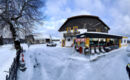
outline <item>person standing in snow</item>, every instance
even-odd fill
[[[29,48],[31,44],[30,45],[30,41],[27,41],[28,48]]]
[[[130,63],[128,63],[126,67],[126,69],[130,80]]]

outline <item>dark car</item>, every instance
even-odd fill
[[[51,47],[55,47],[57,44],[52,42],[51,43],[47,43],[47,46]]]

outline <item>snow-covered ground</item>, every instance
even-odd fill
[[[3,45],[5,46],[0,46],[0,80],[5,80],[6,78],[6,74],[8,74],[9,69],[16,54],[16,52],[12,45]]]
[[[19,80],[128,80],[128,76],[126,70],[126,64],[129,62],[127,54],[130,53],[126,51],[126,48],[122,48],[120,49],[114,50],[108,53],[102,54],[103,55],[97,58],[97,54],[96,56],[97,60],[91,60],[92,58],[92,56],[85,56],[74,52],[73,48],[69,48],[53,47],[46,47],[46,45],[33,45],[28,49],[27,47],[23,47],[26,48],[25,59],[27,70],[24,72],[23,72],[19,70],[18,75]]]
[[[26,49],[26,53],[24,53],[27,70],[24,72],[23,72],[19,70],[18,73],[18,80],[128,80],[128,76],[126,70],[126,64],[130,62],[129,58],[130,54],[130,46],[126,47],[128,48],[123,48],[112,51],[108,53],[103,54],[103,53],[99,56],[100,55],[90,56],[85,56],[74,51],[73,48],[63,48],[59,46],[57,47],[46,47],[46,44],[32,45],[29,49],[26,44],[22,44],[23,48]],[[16,54],[15,50],[12,45],[3,45],[5,46],[0,46],[0,80],[5,80],[5,77],[7,73],[8,75],[8,71]]]

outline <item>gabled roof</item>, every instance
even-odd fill
[[[110,31],[110,29],[98,16],[90,15],[77,15],[79,16],[74,16],[67,18],[67,19],[59,29],[58,31],[60,32],[62,27],[66,24],[69,20],[79,18],[85,18],[83,17],[90,18],[95,18],[102,22]]]
[[[37,33],[33,34],[34,39],[38,40],[41,39],[45,39],[49,38],[50,40],[50,36],[47,34],[46,34]]]

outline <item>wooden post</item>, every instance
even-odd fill
[[[121,48],[121,39],[119,39],[119,48]]]
[[[86,38],[85,45],[87,47],[89,47],[90,43],[90,42],[89,38]]]
[[[106,38],[106,46],[108,46],[108,42],[110,41],[110,38]]]
[[[108,38],[107,37],[106,42],[109,42],[110,40],[110,38]]]
[[[65,40],[62,40],[62,47],[65,47]]]

